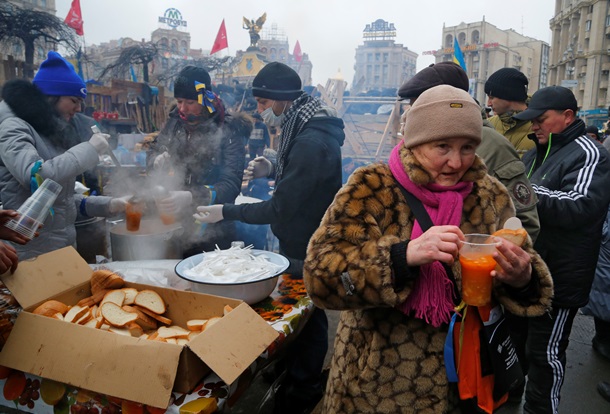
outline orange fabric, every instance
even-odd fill
[[[465,319],[461,322],[456,322],[453,333],[455,354],[459,380],[458,385],[459,394],[461,399],[477,398],[478,407],[490,414],[496,409],[506,402],[508,398],[508,394],[504,395],[499,401],[493,401],[494,375],[481,376],[480,353],[480,341],[479,332],[483,326],[481,319],[477,313],[477,308],[469,305]],[[488,319],[491,308],[490,306],[479,307],[479,311],[482,317]],[[464,323],[464,329],[462,337],[462,342],[463,352],[461,352],[460,345],[460,332]]]

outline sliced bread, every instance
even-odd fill
[[[154,291],[150,290],[142,290],[135,296],[134,304],[151,311],[159,315],[163,314],[166,310],[166,306],[164,301],[158,293]]]
[[[32,313],[49,317],[53,317],[57,313],[64,315],[67,313],[70,308],[69,306],[63,303],[56,300],[48,300],[37,307]]]
[[[138,318],[137,314],[128,312],[124,310],[116,304],[111,302],[107,302],[100,306],[101,314],[105,320],[107,322],[111,325],[117,327],[123,327],[131,322],[133,322]]]

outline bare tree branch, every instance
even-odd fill
[[[56,44],[62,44],[75,53],[78,49],[80,43],[76,33],[61,20],[55,16],[45,12],[21,8],[7,2],[0,2],[0,42],[4,42],[14,40],[18,40],[23,43],[25,51],[25,61],[30,68],[25,75],[31,78],[33,74],[32,68],[34,57],[35,42],[39,39]]]
[[[153,62],[159,54],[159,51],[156,44],[152,42],[143,42],[138,44],[122,49],[118,59],[113,63],[105,67],[99,77],[101,79],[108,75],[117,78],[124,78],[128,73],[132,65],[142,65],[143,71],[144,82],[149,83],[149,63]]]

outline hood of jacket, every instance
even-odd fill
[[[337,141],[339,146],[343,146],[345,140],[344,123],[342,119],[336,116],[336,112],[333,108],[323,106],[307,123],[303,129],[309,129],[320,132],[321,136],[326,136]],[[300,137],[297,135],[296,140]]]
[[[7,82],[2,89],[2,99],[8,106],[11,112],[5,111],[0,111],[0,123],[10,117],[15,116],[23,120],[32,126],[39,134],[47,136],[52,135],[56,129],[56,124],[54,112],[46,97],[35,85],[30,82],[25,80],[18,79]]]

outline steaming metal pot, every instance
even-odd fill
[[[182,233],[183,229],[179,224],[168,226],[164,225],[158,220],[150,220],[146,219],[141,221],[139,230],[134,232],[126,230],[126,222],[120,222],[110,229],[111,248],[113,261],[151,260],[167,259],[182,259],[182,249],[179,237]]]

